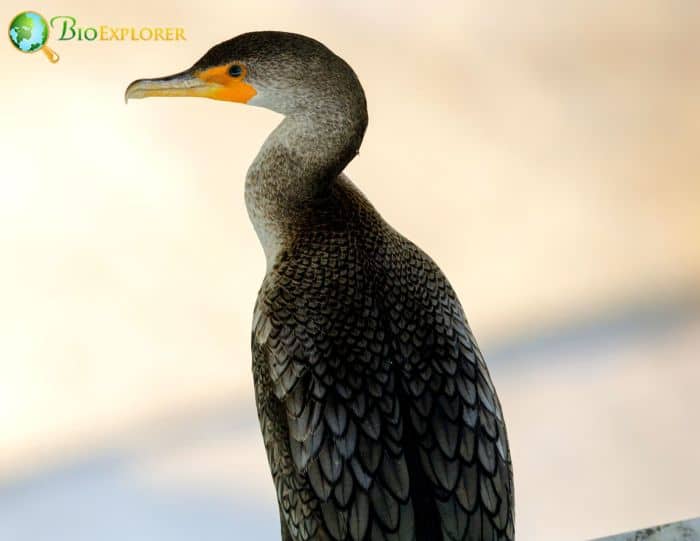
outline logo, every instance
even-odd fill
[[[52,17],[49,24],[43,16],[33,11],[26,11],[17,15],[11,22],[9,28],[9,35],[11,43],[20,51],[26,53],[33,53],[41,50],[53,64],[59,60],[58,54],[46,45],[50,30],[55,32],[59,41],[77,41],[81,42],[104,41],[182,41],[186,40],[184,28],[178,27],[147,26],[141,27],[118,27],[106,25],[92,26],[79,26],[75,17],[62,15]]]
[[[20,51],[26,53],[33,53],[41,50],[52,63],[58,62],[59,58],[58,54],[46,45],[49,35],[49,26],[43,16],[33,11],[27,11],[19,14],[11,21],[9,29],[9,35],[11,43]]]
[[[80,41],[177,41],[186,40],[184,28],[178,27],[163,27],[155,26],[133,27],[117,27],[106,25],[84,27],[78,26],[76,17],[62,15],[50,18],[51,28],[58,33],[58,40],[63,41],[75,40]]]

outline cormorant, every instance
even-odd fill
[[[268,138],[247,172],[244,194],[248,211],[267,258],[267,270],[255,305],[252,338],[253,373],[258,414],[278,501],[283,541],[411,541],[514,540],[514,516],[512,468],[502,410],[484,361],[454,290],[433,260],[384,221],[343,170],[358,152],[368,121],[364,90],[350,66],[319,42],[298,34],[268,31],[243,34],[214,46],[188,70],[168,77],[133,81],[126,91],[126,99],[156,96],[198,96],[265,107],[285,116]]]

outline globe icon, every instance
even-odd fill
[[[9,29],[9,36],[12,43],[20,52],[31,53],[42,50],[50,61],[54,62],[58,61],[58,55],[48,47],[46,45],[49,34],[49,26],[45,19],[38,13],[30,11],[26,11],[19,14],[11,21]]]

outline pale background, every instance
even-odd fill
[[[78,17],[78,25],[184,26],[189,40],[183,43],[49,42],[62,58],[53,66],[41,54],[21,55],[7,41],[0,46],[0,166],[0,540],[216,540],[279,539],[275,505],[253,405],[248,336],[253,302],[264,271],[264,259],[244,209],[242,193],[246,167],[279,117],[261,109],[205,100],[153,100],[123,104],[123,89],[134,78],[169,74],[189,66],[213,44],[251,29],[282,29],[311,35],[329,45],[355,68],[369,96],[370,124],[361,152],[348,172],[392,224],[430,253],[447,273],[461,298],[492,370],[507,417],[516,477],[519,540],[577,540],[700,514],[700,433],[700,3],[689,0],[581,0],[405,2],[346,1],[236,2],[217,0],[193,3],[117,1],[20,2],[3,0],[0,18],[8,21],[21,10]]]

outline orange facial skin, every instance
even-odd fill
[[[257,94],[255,88],[244,80],[247,72],[245,67],[236,63],[232,63],[199,70],[189,70],[173,76],[151,79],[141,79],[133,82],[127,89],[125,95],[125,100],[151,97],[204,97],[212,99],[242,103],[246,103]],[[240,73],[234,76],[228,72],[234,64],[241,68]]]
[[[196,77],[206,84],[209,90],[207,97],[214,99],[242,103],[246,103],[258,93],[252,86],[245,82],[246,68],[241,65],[242,71],[239,76],[234,77],[229,74],[229,70],[233,64],[229,64],[206,69],[195,73]]]

